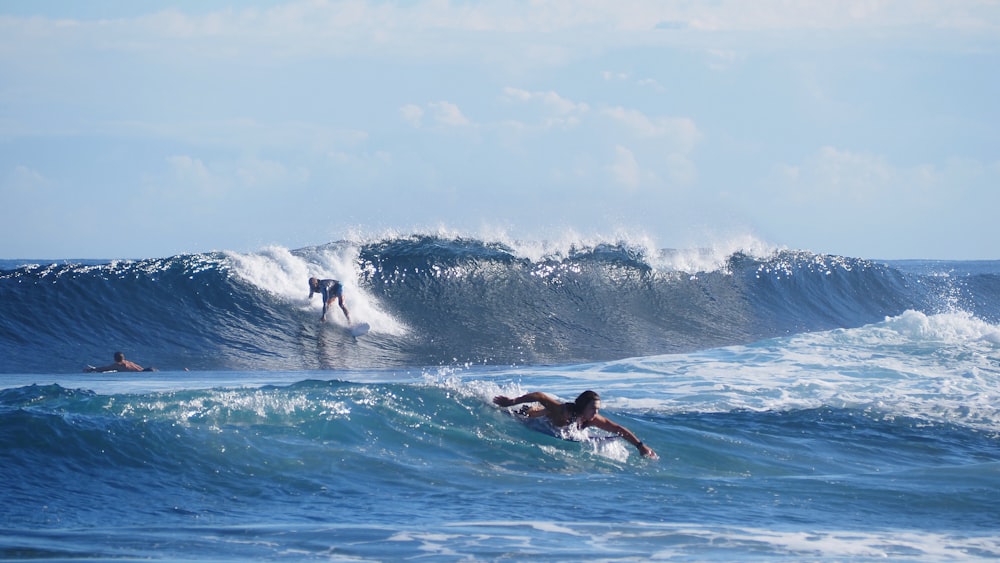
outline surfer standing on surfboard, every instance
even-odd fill
[[[494,397],[493,402],[501,407],[509,407],[523,403],[535,402],[541,405],[525,409],[524,414],[532,418],[544,416],[556,427],[563,427],[575,423],[581,429],[593,426],[622,437],[634,445],[642,456],[658,460],[657,454],[626,428],[609,420],[598,413],[601,405],[600,397],[596,392],[588,390],[583,393],[572,403],[562,403],[542,392],[532,392],[513,399],[503,396]]]
[[[320,279],[313,277],[309,279],[310,292],[308,298],[311,299],[314,293],[321,293],[323,300],[323,309],[321,318],[321,322],[325,322],[328,308],[336,298],[339,302],[339,306],[350,324],[351,320],[348,310],[345,305],[343,294],[343,286],[340,281],[332,279]]]

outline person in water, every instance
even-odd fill
[[[114,362],[106,366],[99,367],[89,366],[83,372],[109,372],[113,371],[122,372],[133,372],[156,371],[155,367],[145,368],[133,362],[126,359],[123,352],[118,351],[113,354]]]
[[[321,280],[312,276],[309,280],[310,291],[308,299],[311,299],[314,293],[321,293],[323,300],[323,309],[321,318],[321,322],[325,322],[328,309],[335,299],[339,301],[339,306],[343,312],[348,322],[351,322],[350,316],[345,304],[343,294],[343,286],[340,281],[332,279],[325,279]]]
[[[574,402],[563,403],[542,392],[532,392],[513,399],[503,396],[494,397],[493,402],[501,407],[509,407],[523,403],[539,403],[540,405],[525,409],[524,414],[532,418],[544,416],[556,427],[563,427],[575,423],[581,430],[593,426],[622,437],[634,445],[642,456],[658,460],[657,454],[640,440],[629,430],[599,414],[601,404],[600,397],[596,392],[589,390],[580,394]]]

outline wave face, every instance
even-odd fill
[[[0,274],[0,373],[44,373],[80,371],[86,364],[107,365],[114,350],[124,350],[129,359],[165,370],[248,370],[373,369],[460,364],[527,365],[578,363],[699,350],[806,332],[861,326],[912,310],[931,314],[960,310],[992,323],[1000,319],[1000,262],[885,262],[791,251],[733,252],[652,250],[626,241],[568,244],[561,248],[474,239],[416,235],[361,242],[341,242],[295,250],[274,247],[250,254],[222,252],[133,261],[39,264],[5,263]],[[319,298],[307,301],[309,276],[340,278],[353,319],[371,324],[371,333],[356,339],[346,331],[346,321],[335,306],[324,324],[319,323]]]

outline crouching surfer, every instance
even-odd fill
[[[588,390],[579,395],[574,402],[563,403],[542,392],[532,392],[513,399],[503,396],[494,397],[493,402],[502,408],[524,403],[539,403],[539,405],[525,409],[524,414],[532,418],[544,416],[556,427],[563,427],[574,424],[583,429],[593,426],[622,437],[634,445],[642,456],[658,460],[657,454],[640,440],[631,431],[599,414],[601,404],[600,397],[596,392]]]
[[[310,300],[315,293],[319,293],[322,295],[323,303],[321,322],[325,322],[328,309],[336,299],[338,302],[339,306],[348,322],[351,323],[350,315],[344,301],[343,290],[343,285],[340,281],[332,279],[325,279],[321,280],[312,276],[309,280],[310,293],[308,297]]]
[[[145,368],[131,361],[126,359],[123,352],[118,351],[113,354],[114,362],[106,366],[97,367],[89,366],[83,370],[88,373],[93,372],[133,372],[158,371],[154,367]]]

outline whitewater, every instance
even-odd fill
[[[550,243],[433,234],[393,235],[295,249],[271,247],[248,253],[226,251],[131,260],[0,260],[0,559],[333,560],[653,560],[968,561],[1000,558],[1000,261],[885,261],[774,248],[751,239],[713,248],[661,249],[643,239],[573,240]],[[627,427],[661,456],[643,459],[630,444],[592,429],[570,441],[539,432],[492,404],[492,396],[544,391],[568,401],[587,388],[602,394],[602,414]],[[369,334],[354,338],[336,306],[322,324],[318,299],[307,299],[310,276],[341,279],[352,318],[372,325]],[[117,349],[155,373],[83,373],[84,366],[108,364]]]

